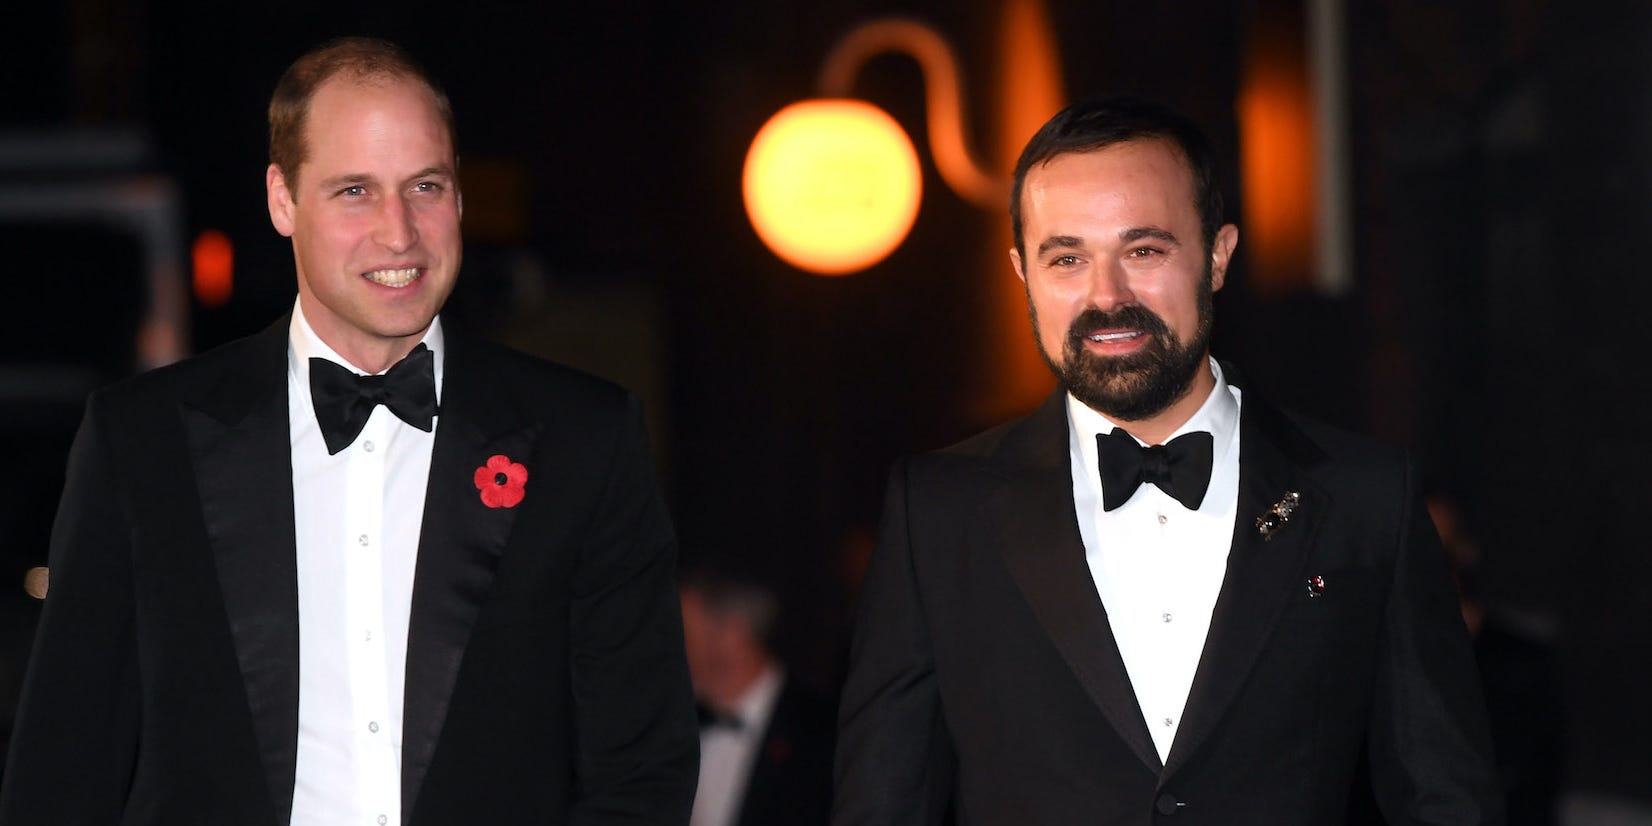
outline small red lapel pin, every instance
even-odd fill
[[[489,508],[513,508],[522,501],[525,495],[524,489],[529,473],[523,464],[513,462],[505,455],[497,454],[490,457],[482,467],[477,468],[474,474],[474,483],[480,493],[481,502]]]
[[[1317,575],[1311,577],[1307,580],[1308,598],[1316,598],[1320,596],[1324,593],[1326,585],[1324,577]]]

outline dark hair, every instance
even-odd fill
[[[746,623],[759,643],[772,651],[779,637],[782,611],[779,598],[774,589],[756,575],[740,571],[726,564],[701,563],[697,566],[685,568],[679,572],[679,588],[695,590],[703,599],[706,607],[712,614],[737,617]]]
[[[1099,98],[1071,105],[1053,117],[1033,136],[1023,150],[1015,167],[1010,202],[1010,213],[1015,248],[1025,256],[1021,198],[1026,176],[1031,168],[1062,154],[1090,152],[1119,143],[1148,139],[1167,140],[1179,151],[1193,176],[1195,204],[1200,214],[1204,243],[1208,251],[1223,220],[1222,196],[1214,174],[1213,152],[1206,136],[1191,120],[1159,104],[1128,98]]]
[[[305,131],[309,105],[317,89],[334,76],[343,73],[356,82],[372,79],[406,79],[422,83],[433,95],[438,113],[446,125],[450,140],[456,144],[451,104],[445,93],[406,51],[389,41],[367,37],[346,37],[331,41],[301,56],[284,72],[273,93],[268,110],[270,162],[280,168],[295,194],[297,173],[308,154]]]

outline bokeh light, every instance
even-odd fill
[[[903,241],[915,221],[921,197],[921,173],[915,149],[906,133],[892,117],[874,105],[859,100],[825,99],[794,103],[774,115],[757,134],[747,157],[742,181],[747,212],[759,236],[775,254],[795,266],[816,274],[841,275],[866,269],[886,257]]]
[[[220,307],[227,303],[233,292],[233,245],[226,234],[216,229],[206,229],[196,239],[192,247],[193,270],[193,291],[197,302],[203,307],[212,308]]]

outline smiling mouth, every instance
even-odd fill
[[[1110,343],[1134,340],[1144,335],[1141,331],[1133,330],[1132,331],[1110,332],[1097,332],[1086,336],[1087,340],[1097,343]]]
[[[423,272],[422,268],[412,267],[413,268],[389,269],[382,269],[363,273],[363,277],[372,282],[379,285],[393,288],[402,288],[408,286],[419,278]]]

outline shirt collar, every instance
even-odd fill
[[[784,677],[784,672],[779,666],[770,664],[758,679],[741,697],[733,710],[734,715],[739,718],[742,732],[753,732],[761,734],[757,727],[765,724],[777,699]]]
[[[308,407],[309,403],[309,367],[311,358],[323,358],[346,368],[357,375],[365,375],[368,371],[361,369],[340,355],[317,335],[304,315],[301,302],[295,300],[289,328],[289,376],[294,380]],[[439,403],[443,384],[445,340],[439,315],[432,321],[421,341],[432,351],[435,386]]]

